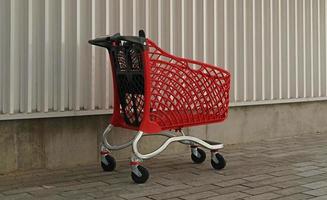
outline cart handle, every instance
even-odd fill
[[[143,36],[142,31],[141,29],[140,32],[140,37],[136,36],[121,36],[120,33],[116,33],[115,35],[108,37],[110,36],[106,36],[98,38],[93,39],[88,41],[90,44],[106,48],[110,48],[112,46],[112,42],[116,42],[125,41],[140,45],[141,45],[144,47],[146,47],[146,42],[145,33]],[[144,31],[143,32],[144,34]]]

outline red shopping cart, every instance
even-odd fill
[[[115,169],[116,165],[115,159],[110,154],[110,150],[118,150],[132,145],[133,155],[131,159],[132,179],[137,183],[144,183],[149,177],[148,170],[140,165],[144,159],[148,159],[162,152],[171,142],[179,142],[191,146],[191,157],[194,163],[202,163],[206,157],[205,153],[198,145],[211,150],[211,165],[218,170],[223,169],[226,163],[223,157],[217,151],[222,148],[224,144],[206,141],[195,137],[185,135],[182,128],[186,127],[223,121],[227,116],[228,112],[230,81],[230,73],[218,67],[200,62],[174,56],[165,52],[149,39],[145,38],[145,33],[141,30],[138,36],[122,36],[118,34],[108,37],[97,38],[88,42],[92,44],[106,48],[109,52],[112,67],[114,91],[114,110],[111,122],[103,133],[103,142],[101,146],[101,164],[104,171],[111,171]],[[138,150],[138,141],[145,135],[163,135],[169,138],[157,149],[150,154],[141,154]],[[124,145],[111,145],[106,138],[114,126],[138,131],[135,137]]]

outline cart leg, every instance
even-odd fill
[[[140,184],[144,183],[148,180],[149,176],[149,174],[148,170],[144,167],[140,165],[142,163],[142,159],[139,158],[134,155],[136,154],[132,154],[130,163],[131,169],[131,176],[134,182],[138,184]]]
[[[110,154],[109,148],[108,150],[104,145],[101,145],[101,149],[100,153],[101,157],[101,166],[104,171],[113,171],[115,169],[116,165],[116,160],[115,162],[114,156],[113,158]]]
[[[182,142],[183,144],[194,145],[198,145],[211,150],[217,150],[223,148],[223,144],[219,143],[214,143],[207,141],[202,140],[198,138],[190,136],[184,136],[186,135],[180,136],[172,136],[166,135],[169,137],[159,148],[152,152],[147,154],[141,154],[138,150],[138,141],[142,138],[143,134],[143,132],[139,130],[132,144],[132,148],[133,152],[137,157],[145,160],[153,157],[157,155],[167,148],[168,145],[173,142]],[[196,149],[199,153],[201,151],[197,146]]]
[[[191,158],[194,163],[199,164],[205,161],[206,157],[206,153],[196,145],[191,145]]]
[[[221,154],[218,153],[218,150],[212,150],[211,153],[211,164],[213,168],[217,170],[221,170],[221,169],[225,168],[226,164],[226,162],[224,158]]]
[[[102,138],[102,142],[100,146],[101,161],[101,165],[104,171],[112,171],[114,170],[116,166],[116,162],[114,158],[110,155],[110,151],[113,150],[119,150],[127,147],[131,145],[134,139],[134,138],[126,143],[121,145],[112,145],[108,142],[107,138],[108,136],[111,132],[114,126],[111,124],[109,124],[103,133]]]
[[[115,126],[112,125],[110,123],[103,133],[102,140],[102,145],[108,149],[109,150],[119,150],[127,147],[131,145],[134,139],[134,138],[127,142],[127,143],[119,145],[112,145],[108,142],[107,137],[111,132],[113,127]]]

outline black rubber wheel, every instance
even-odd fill
[[[205,161],[206,157],[206,155],[205,151],[201,150],[203,149],[197,148],[197,150],[200,155],[200,157],[195,156],[192,152],[191,157],[191,158],[194,163],[199,164]]]
[[[141,175],[140,177],[135,174],[132,172],[131,171],[131,176],[134,182],[138,184],[140,184],[144,183],[148,180],[149,176],[149,173],[147,169],[141,166],[137,166],[138,170],[140,171]]]
[[[218,161],[218,163],[214,162],[211,158],[211,164],[213,168],[217,170],[221,170],[221,169],[225,168],[226,164],[226,162],[223,156],[218,153],[215,154],[215,155]]]
[[[101,165],[103,170],[106,171],[113,171],[116,167],[116,163],[115,159],[111,156],[110,155],[106,155],[105,158],[108,164],[105,164],[105,163],[101,161]]]

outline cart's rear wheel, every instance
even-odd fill
[[[191,158],[194,163],[199,164],[205,161],[206,157],[206,155],[205,151],[201,150],[203,149],[197,148],[192,148],[192,151]]]
[[[225,168],[226,164],[226,162],[223,156],[218,153],[215,153],[214,156],[215,157],[211,159],[211,164],[213,168],[217,170],[221,170],[221,169]]]
[[[103,170],[106,171],[113,171],[116,167],[116,162],[114,158],[115,157],[113,157],[109,155],[104,155],[106,156],[102,157],[101,164]]]
[[[135,183],[140,184],[144,183],[148,180],[149,176],[149,173],[147,169],[139,165],[138,167],[137,165],[137,168],[139,172],[138,174],[135,174],[132,170],[131,175],[132,178]]]

